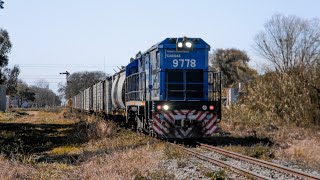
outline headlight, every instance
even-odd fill
[[[169,106],[168,105],[164,105],[163,108],[164,110],[168,110],[169,108]]]
[[[182,42],[178,42],[178,47],[181,48],[183,47],[183,43]]]
[[[192,47],[192,43],[191,42],[187,42],[185,43],[186,47],[191,48]]]
[[[205,105],[203,105],[202,108],[203,110],[207,110],[207,106]]]

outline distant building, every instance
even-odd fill
[[[21,107],[22,108],[28,108],[29,107],[29,103],[27,101],[23,101]]]
[[[244,93],[244,90],[243,83],[239,83],[238,86],[239,87],[233,88],[227,88],[227,95],[226,100],[227,98],[226,105],[227,107],[232,105],[238,98],[238,97]]]

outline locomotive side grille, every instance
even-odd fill
[[[184,98],[184,76],[183,71],[167,71],[167,75],[166,79],[167,85],[167,98],[171,99],[172,98],[180,98],[180,99]]]
[[[203,83],[204,79],[203,74],[203,70],[189,70],[191,71],[186,71],[186,97],[189,98],[202,98],[204,95],[203,88],[204,90]]]
[[[190,99],[199,99],[203,98],[204,94],[204,84],[203,70],[167,70],[166,73],[166,98],[169,99],[183,100]]]

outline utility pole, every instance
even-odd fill
[[[66,76],[66,83],[68,83],[68,78],[70,75],[71,74],[67,71],[65,72],[59,73],[60,75],[65,74]]]
[[[71,74],[67,71],[59,73],[61,75],[66,75],[66,89],[68,84],[68,79],[70,75]],[[66,99],[69,105],[69,107],[72,107],[72,101],[70,97],[68,100]],[[67,88],[66,90],[65,88],[65,96],[66,94]]]

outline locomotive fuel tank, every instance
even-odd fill
[[[125,84],[124,86],[126,76],[125,75],[125,70],[121,70],[121,71],[114,75],[113,78],[111,93],[111,97],[112,103],[114,109],[125,109],[124,98],[125,100]]]

